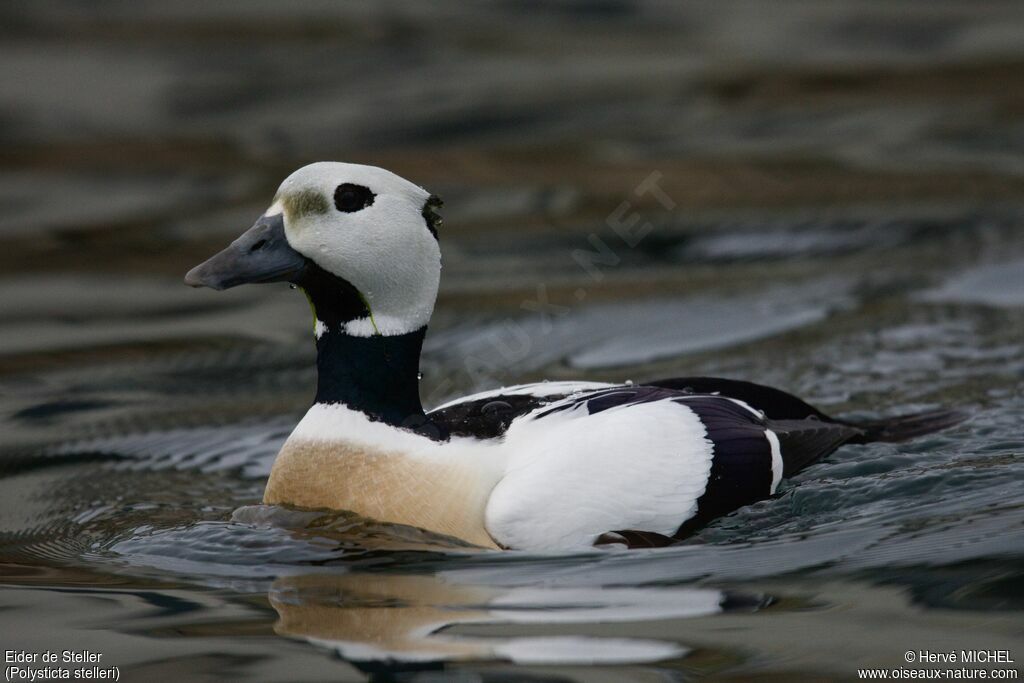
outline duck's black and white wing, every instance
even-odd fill
[[[450,435],[491,438],[503,435],[512,421],[543,407],[571,396],[580,397],[590,392],[619,388],[627,392],[640,387],[656,387],[690,395],[717,395],[739,400],[774,420],[818,419],[824,422],[837,422],[801,399],[778,389],[745,381],[702,376],[663,379],[644,383],[638,386],[580,381],[556,381],[517,385],[479,393],[453,400],[437,407],[429,413],[430,419]]]
[[[781,434],[764,414],[743,401],[720,395],[691,394],[677,389],[652,386],[616,386],[566,397],[513,420],[504,437],[511,456],[505,475],[492,492],[486,511],[486,528],[497,541],[505,546],[537,550],[589,546],[609,532],[649,538],[675,539],[714,518],[773,494],[787,470],[783,441],[794,447],[793,456],[802,463],[825,456],[856,432],[853,428],[824,424],[815,419],[785,423]]]
[[[486,529],[497,542],[507,547],[538,550],[589,546],[611,534],[628,544],[663,544],[685,537],[711,520],[773,495],[783,479],[826,457],[844,443],[895,439],[954,424],[964,416],[944,410],[856,425],[836,420],[785,392],[756,384],[713,378],[680,378],[636,386],[565,382],[524,385],[478,395],[443,406],[430,414],[457,434],[501,441],[506,457],[505,473],[491,493],[486,510]]]

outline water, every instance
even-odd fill
[[[900,667],[906,650],[1010,649],[1019,662],[1024,618],[1024,392],[1024,126],[1019,89],[1024,13],[1013,3],[881,6],[719,3],[678,8],[644,3],[346,6],[312,3],[42,4],[1,9],[2,113],[0,296],[0,598],[4,648],[95,650],[127,680],[687,680],[695,678],[852,679],[858,667]],[[475,389],[541,379],[635,380],[702,374],[746,378],[788,389],[832,413],[868,417],[953,405],[971,409],[964,425],[908,443],[849,446],[783,485],[778,495],[721,519],[678,548],[543,555],[482,552],[450,539],[346,515],[292,511],[259,505],[272,458],[313,395],[311,324],[303,297],[282,285],[215,293],[182,287],[181,275],[253,222],[285,173],[318,157],[363,161],[393,168],[445,197],[444,281],[424,360],[424,396],[431,406]],[[597,239],[613,256],[591,263]],[[655,181],[665,196],[641,190]]]

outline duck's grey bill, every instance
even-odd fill
[[[306,259],[288,245],[285,235],[282,215],[264,216],[225,249],[191,270],[185,275],[185,284],[194,287],[209,287],[219,291],[242,284],[293,281],[300,276],[306,265]]]

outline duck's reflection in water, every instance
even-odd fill
[[[279,614],[276,632],[336,650],[343,658],[354,661],[432,662],[462,660],[506,660],[531,664],[638,663],[680,658],[688,652],[684,646],[670,641],[628,637],[629,627],[622,628],[623,637],[587,635],[588,625],[635,622],[703,616],[720,612],[726,597],[721,591],[706,588],[498,587],[460,584],[436,575],[348,573],[293,576],[276,580],[269,594],[270,602]],[[458,625],[487,625],[487,636],[459,632]],[[545,634],[526,637],[514,634],[530,624]]]

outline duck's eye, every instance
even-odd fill
[[[344,183],[337,187],[334,194],[334,202],[337,209],[342,212],[355,212],[363,209],[373,204],[375,196],[368,187],[349,183]]]

